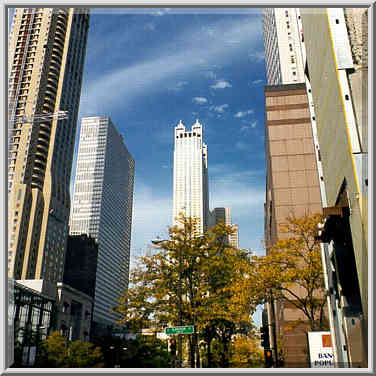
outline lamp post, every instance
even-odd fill
[[[179,251],[178,256],[179,260],[178,261],[178,302],[179,322],[180,327],[181,326],[183,325],[182,314],[182,256],[181,247],[179,247]],[[182,366],[182,339],[181,334],[178,334],[178,367],[181,368]]]
[[[113,352],[114,368],[120,368],[119,359],[120,350],[122,350],[126,351],[127,349],[127,347],[117,348],[114,346],[109,346],[110,350],[116,350]]]

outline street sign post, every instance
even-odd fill
[[[189,326],[184,326],[170,327],[166,328],[165,334],[192,334],[194,331],[194,326],[192,325],[187,325]]]

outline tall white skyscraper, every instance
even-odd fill
[[[299,83],[305,82],[303,61],[300,41],[303,37],[300,24],[300,17],[299,10],[295,8],[263,8],[262,12],[265,55],[267,80],[269,85],[277,85]]]
[[[198,227],[202,234],[208,227],[209,208],[208,187],[207,152],[207,147],[203,140],[203,127],[197,119],[192,127],[191,131],[187,131],[181,120],[175,128],[174,167],[174,182],[173,205],[173,223],[176,224],[176,219],[182,211],[186,216],[198,218],[200,222]]]
[[[134,174],[134,160],[124,144],[122,137],[108,117],[90,117],[82,119],[74,188],[73,202],[70,221],[70,235],[87,234],[95,238],[99,243],[93,318],[95,322],[99,324],[110,325],[118,319],[118,314],[110,312],[110,308],[116,305],[116,301],[127,287],[128,283],[129,271]]]

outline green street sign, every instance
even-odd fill
[[[172,327],[166,328],[165,334],[192,334],[194,331],[194,326],[192,325],[188,325],[190,326],[184,326]]]

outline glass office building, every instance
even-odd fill
[[[117,300],[128,286],[133,195],[134,175],[134,160],[127,149],[121,136],[110,119],[106,117],[90,117],[82,119],[73,197],[73,202],[70,221],[70,235],[86,234],[94,238],[98,243],[98,252],[93,319],[95,323],[108,326],[113,325],[120,315],[109,311],[117,304]]]

